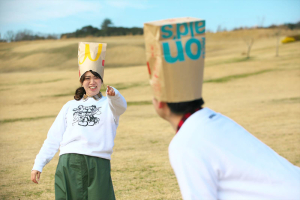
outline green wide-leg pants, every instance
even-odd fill
[[[59,161],[55,175],[55,199],[58,200],[115,200],[114,190],[113,188],[111,176],[110,160],[85,155],[75,154],[64,154],[59,157]]]

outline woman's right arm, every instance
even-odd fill
[[[63,107],[59,113],[51,127],[48,132],[47,139],[45,140],[43,145],[40,151],[36,157],[34,165],[32,170],[31,177],[32,181],[36,183],[36,176],[39,180],[40,173],[41,173],[44,166],[52,159],[59,149],[60,143],[62,140],[63,135],[66,129],[67,122],[66,120],[66,116],[68,109],[68,108],[67,104],[63,106]]]

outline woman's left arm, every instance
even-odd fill
[[[107,86],[106,94],[107,94],[109,105],[111,110],[113,114],[115,119],[116,119],[125,112],[127,107],[127,103],[125,99],[120,93],[118,90],[110,86]]]

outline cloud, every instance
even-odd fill
[[[68,17],[78,15],[83,15],[86,13],[94,13],[98,15],[101,8],[102,7],[99,1],[87,1],[77,0],[53,1],[41,0],[37,1],[27,0],[12,0],[8,1],[0,1],[0,24],[2,25],[14,23],[20,23],[24,22],[43,21],[48,20]]]
[[[148,5],[148,0],[138,0],[140,1],[134,0],[122,0],[124,1],[118,0],[108,0],[110,1],[105,2],[109,5],[113,7],[120,8],[129,8],[142,9],[146,9],[152,7]]]

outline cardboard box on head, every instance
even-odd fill
[[[146,51],[146,58],[150,81],[154,96],[157,100],[171,103],[191,101],[202,98],[202,92],[203,76],[205,52],[205,21],[201,19],[186,17],[184,18],[179,18],[163,20],[146,23],[144,25],[144,32]]]
[[[105,60],[106,48],[107,44],[105,43],[97,43],[79,42],[78,51],[78,58],[79,74],[79,78],[87,71],[91,70],[97,72],[101,77],[103,81],[104,75],[104,64]]]

